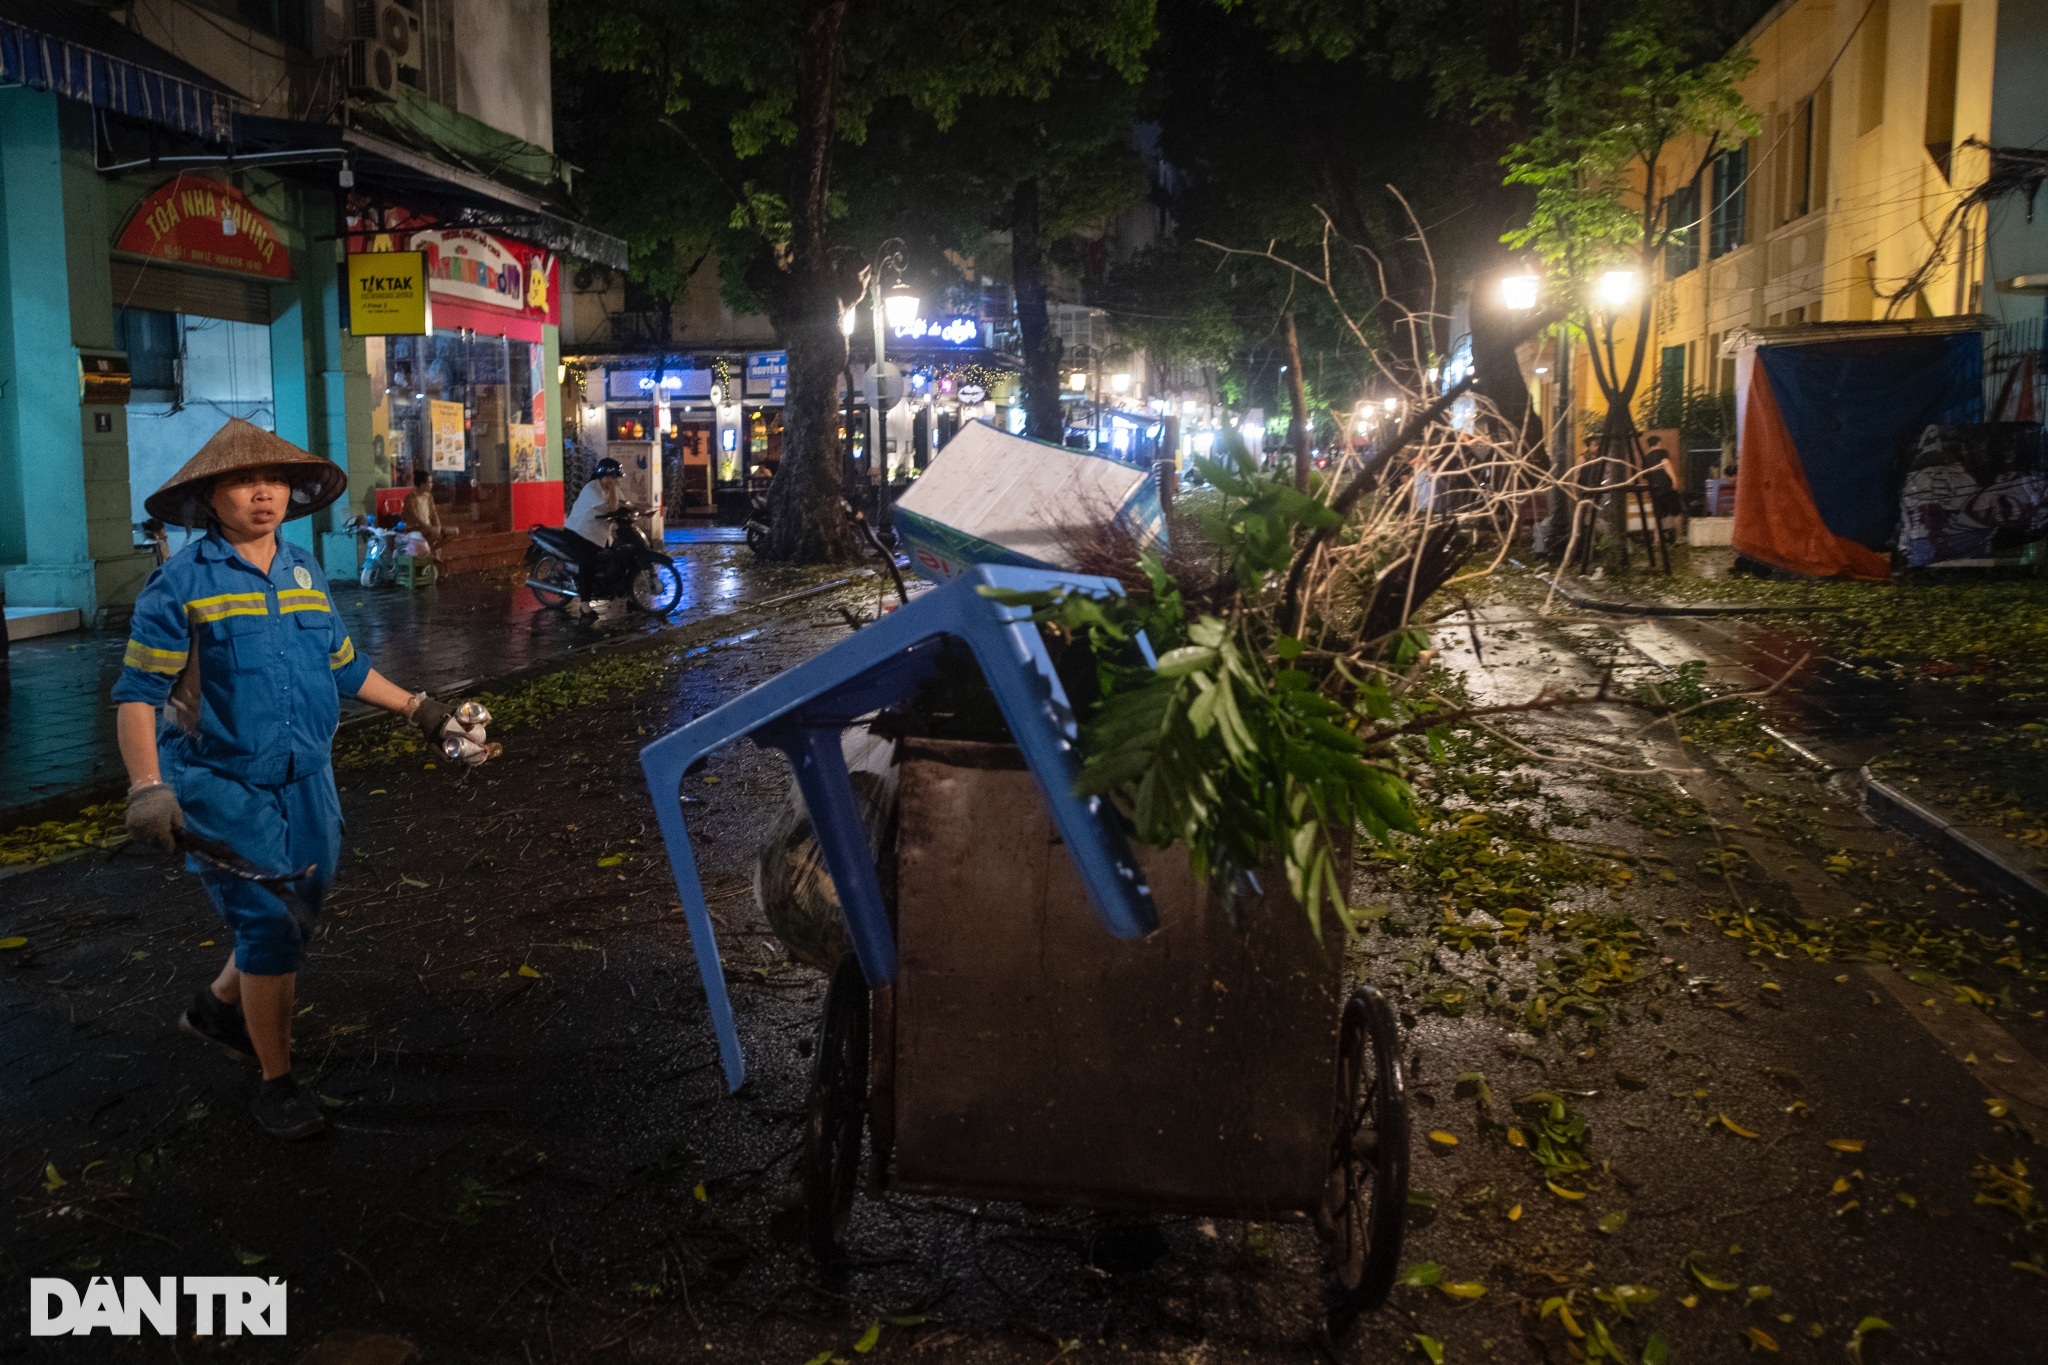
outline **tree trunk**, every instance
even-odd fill
[[[858,557],[858,544],[843,505],[845,480],[835,421],[840,373],[847,360],[847,340],[838,328],[841,307],[827,250],[831,155],[836,133],[836,96],[850,0],[808,0],[798,18],[796,116],[797,182],[790,200],[792,233],[788,256],[768,292],[769,313],[788,355],[782,459],[770,489],[766,558],[809,563],[844,562]]]
[[[1541,425],[1530,401],[1528,383],[1522,371],[1515,341],[1523,320],[1506,312],[1492,295],[1498,284],[1497,273],[1474,278],[1471,291],[1470,323],[1475,392],[1493,408],[1500,426],[1495,438],[1511,447],[1519,443],[1530,459],[1542,460],[1545,446]]]
[[[1024,368],[1022,376],[1027,436],[1059,445],[1064,437],[1059,378],[1062,341],[1049,322],[1047,273],[1040,235],[1040,187],[1037,178],[1021,181],[1013,191],[1011,220],[1013,284]]]
[[[1290,431],[1294,461],[1294,481],[1297,489],[1306,492],[1309,486],[1311,463],[1308,415],[1306,405],[1300,350],[1294,313],[1290,309],[1285,315],[1285,332],[1288,355],[1289,392],[1293,415]]]

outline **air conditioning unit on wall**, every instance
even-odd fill
[[[400,84],[419,87],[422,58],[421,19],[415,10],[394,0],[355,0],[348,64],[348,82],[354,94],[393,99]]]

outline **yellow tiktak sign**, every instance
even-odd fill
[[[424,335],[431,331],[432,323],[424,253],[417,251],[354,253],[347,256],[346,281],[349,312],[349,331],[356,336],[387,335]]]

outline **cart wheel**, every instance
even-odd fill
[[[1342,1339],[1362,1313],[1376,1310],[1385,1302],[1396,1276],[1402,1243],[1409,1175],[1408,1120],[1396,1017],[1386,997],[1370,987],[1359,987],[1344,1006],[1340,1030],[1335,1140],[1318,1224],[1327,1239],[1331,1270],[1326,1328],[1331,1339]]]
[[[866,1112],[869,1057],[869,986],[853,953],[842,956],[825,997],[807,1107],[804,1150],[804,1175],[807,1235],[812,1256],[820,1266],[830,1271],[844,1264],[843,1230],[856,1192]]]

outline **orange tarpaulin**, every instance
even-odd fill
[[[1762,366],[1757,366],[1749,386],[1741,431],[1741,462],[1732,539],[1735,551],[1751,559],[1799,574],[1885,581],[1891,577],[1888,557],[1833,534],[1820,515],[1789,429]]]

